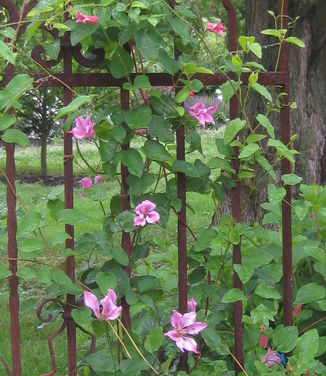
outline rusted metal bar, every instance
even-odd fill
[[[107,73],[74,73],[70,75],[64,74],[54,74],[50,76],[42,73],[29,73],[34,80],[34,87],[61,87],[65,85],[72,87],[120,87],[128,80],[124,79],[116,79]],[[279,72],[265,72],[259,74],[258,82],[263,85],[284,85],[286,78],[286,74],[281,71]],[[192,77],[202,81],[205,86],[216,86],[221,85],[228,80],[225,75],[220,73],[212,75],[204,74],[197,74]],[[174,84],[174,77],[166,73],[146,73],[152,86],[166,86]],[[241,75],[241,80],[244,86],[248,83],[249,73],[245,73]],[[0,87],[5,87],[12,77],[6,76],[3,81],[0,82]],[[133,81],[137,74],[131,74],[131,80]]]
[[[243,368],[244,361],[243,346],[242,308],[242,301],[238,301],[233,304],[234,332],[234,355],[239,363],[235,362],[236,373],[239,374],[242,370],[240,364]],[[229,0],[222,0],[223,4],[228,14],[228,34],[229,50],[232,52],[237,50],[237,23],[236,12]],[[235,186],[232,190],[232,216],[236,223],[241,223],[241,187],[240,182],[238,179]],[[239,106],[238,99],[235,95],[230,102],[230,119],[236,119],[239,115]],[[241,264],[241,243],[233,246],[233,265],[237,264]],[[232,166],[236,172],[235,176],[237,178],[239,171],[239,161],[238,157],[239,153],[239,149],[235,146],[234,151],[234,158],[232,161]],[[234,288],[242,289],[242,283],[237,273],[234,270],[233,279],[233,284]]]
[[[283,300],[284,314],[283,321],[284,325],[291,326],[293,321],[292,316],[292,232],[291,209],[292,194],[291,193],[291,186],[285,186],[286,192],[285,198],[282,202],[282,235],[283,257]],[[288,145],[290,141],[290,111],[289,104],[290,100],[289,73],[289,44],[283,43],[280,58],[280,64],[279,69],[285,73],[285,82],[283,86],[283,91],[288,95],[283,98],[283,104],[281,110],[281,141],[286,145]],[[279,27],[287,29],[288,25],[288,19],[287,15],[288,7],[288,0],[279,0],[278,3]],[[281,171],[282,175],[291,173],[291,163],[286,159],[284,157],[281,161]]]
[[[130,209],[130,202],[128,194],[128,183],[127,185],[128,170],[126,166],[121,162],[121,203],[123,212]],[[122,321],[126,328],[131,328],[130,307],[126,301],[125,297],[121,297],[121,304],[123,308],[122,315]],[[130,234],[123,231],[122,233],[121,246],[124,250],[130,259],[132,248],[131,243]],[[120,96],[121,108],[126,111],[129,109],[129,91],[123,90],[121,87]],[[130,279],[131,274],[131,270],[129,264],[125,269],[127,273]],[[123,150],[128,150],[130,145],[128,143],[122,145],[121,148]]]
[[[68,376],[77,376],[76,353],[76,325],[71,316],[71,311],[75,303],[75,296],[68,294],[66,298],[66,304],[64,312],[64,318],[67,323],[67,343],[68,365]],[[73,186],[74,182],[73,167],[73,146],[72,135],[66,131],[64,134],[64,154],[67,158],[64,158],[64,177],[65,199],[65,208],[69,209],[73,209]],[[67,76],[72,73],[72,51],[68,33],[64,37],[62,45],[64,50],[64,72]],[[73,282],[75,279],[75,263],[74,256],[72,255],[67,257],[66,262],[66,274]],[[66,233],[71,237],[67,239],[65,244],[67,249],[74,249],[74,226],[66,223],[65,228]],[[64,87],[64,106],[68,105],[72,100],[72,93],[69,87]]]

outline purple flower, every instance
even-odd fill
[[[280,358],[280,357],[277,356],[275,351],[274,351],[270,348],[268,348],[267,353],[262,359],[262,363],[267,364],[265,365],[269,368],[271,367],[275,364],[279,364],[282,362]]]
[[[197,349],[197,345],[196,341],[192,338],[185,336],[188,335],[193,335],[197,334],[207,327],[207,324],[202,322],[196,322],[196,312],[192,311],[183,315],[175,310],[173,312],[171,319],[171,324],[174,329],[164,334],[164,336],[168,336],[171,340],[175,341],[176,345],[182,352],[187,351],[198,353]],[[195,302],[194,300],[189,302]]]
[[[94,130],[94,123],[91,122],[90,116],[86,118],[80,117],[76,117],[76,126],[69,131],[69,133],[72,133],[74,137],[78,140],[85,139],[90,139],[94,138],[95,135]]]
[[[216,112],[218,108],[218,104],[212,105],[214,106],[206,107],[205,104],[201,101],[191,106],[190,105],[189,112],[190,116],[191,116],[199,121],[199,123],[205,128],[205,123],[209,123],[216,124],[212,115]]]
[[[138,204],[134,210],[134,211],[137,215],[134,219],[134,226],[137,227],[144,227],[147,223],[152,224],[156,223],[160,221],[160,216],[158,212],[154,211],[156,207],[156,205],[150,201],[146,200]]]
[[[120,307],[116,306],[117,297],[113,289],[108,289],[107,296],[100,300],[100,305],[96,296],[90,292],[86,291],[84,293],[84,303],[87,307],[91,308],[95,316],[99,320],[108,321],[115,320],[119,317],[122,310],[121,305]]]
[[[93,183],[92,184],[92,179],[88,177],[83,177],[85,178],[82,178],[79,182],[81,185],[83,189],[88,189],[86,190],[90,189]]]

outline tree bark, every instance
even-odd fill
[[[326,40],[326,2],[322,0],[313,1],[289,0],[289,16],[293,18],[300,17],[295,26],[289,33],[303,40],[306,46],[303,50],[291,44],[290,51],[290,100],[297,103],[297,109],[291,112],[291,124],[292,134],[298,134],[294,146],[301,154],[296,159],[295,172],[303,178],[303,182],[307,184],[326,184],[326,84],[326,71],[325,66],[326,52],[325,48]],[[273,19],[267,14],[267,10],[273,10],[277,15],[277,0],[247,0],[246,34],[255,36],[258,41],[262,42],[261,30],[273,27]],[[264,50],[263,63],[269,69],[274,69],[270,62],[275,62],[275,58],[270,58],[276,53]],[[255,102],[251,104],[252,114],[258,108]],[[279,133],[279,123],[277,131]]]
[[[326,0],[309,0],[304,2],[300,0],[289,0],[289,15],[293,19],[299,15],[300,19],[296,23],[294,29],[289,30],[289,35],[298,37],[304,41],[306,47],[302,49],[291,44],[290,49],[290,101],[297,102],[297,109],[291,111],[291,134],[298,135],[293,147],[301,153],[296,158],[294,172],[303,178],[303,184],[326,184],[326,70],[325,66],[326,56]],[[277,16],[277,0],[246,0],[246,36],[252,35],[256,37],[256,41],[264,45],[275,42],[275,39],[262,36],[261,31],[268,28],[274,28],[274,19],[266,12],[271,9]],[[264,214],[259,207],[267,198],[267,186],[271,179],[258,170],[254,187],[242,183],[242,217],[244,221],[261,221]],[[263,48],[263,56],[262,63],[268,71],[274,71],[278,48]],[[253,95],[248,103],[247,112],[254,119],[257,113],[263,113],[264,109],[258,96]],[[277,138],[280,139],[280,118],[278,114],[271,116]],[[221,213],[230,213],[230,204],[228,198],[221,208]],[[294,194],[298,193],[294,188]]]

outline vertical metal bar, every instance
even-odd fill
[[[187,229],[186,225],[187,221],[186,210],[186,177],[184,173],[177,172],[177,196],[181,203],[181,208],[178,214],[178,277],[179,299],[179,312],[183,314],[187,313]],[[176,154],[177,160],[185,161],[185,129],[184,125],[180,125],[176,132]],[[187,353],[182,355],[181,362],[181,370],[188,371],[187,357]],[[180,56],[180,52],[174,47],[174,55],[176,59]],[[175,0],[170,0],[170,6],[174,9],[176,4]],[[178,93],[178,89],[176,89],[176,94]]]
[[[291,186],[285,186],[286,192],[285,198],[282,202],[282,235],[283,257],[283,298],[284,312],[283,323],[287,326],[291,326],[293,321],[292,316],[292,234],[291,211]],[[290,100],[289,75],[289,44],[283,43],[280,58],[279,70],[285,72],[285,82],[282,90],[288,95],[283,98],[284,104],[281,109],[281,141],[286,145],[288,145],[290,141],[290,111],[289,104]],[[279,0],[278,3],[279,27],[287,29],[288,25],[288,20],[287,16],[288,4],[288,0]],[[284,157],[281,161],[281,171],[282,175],[291,173],[291,163],[286,159]]]
[[[64,316],[67,321],[67,345],[68,367],[68,376],[77,376],[76,351],[76,325],[71,316],[72,307],[75,305],[75,296],[68,294],[66,298],[66,306]],[[73,168],[73,147],[72,134],[65,132],[64,135],[64,177],[65,199],[65,208],[69,209],[73,209],[73,185],[74,181]],[[64,53],[64,74],[67,76],[72,74],[72,48],[70,44],[69,34],[66,34],[63,41]],[[75,279],[75,263],[74,256],[72,255],[67,258],[65,263],[66,273],[73,282]],[[66,240],[66,248],[74,249],[74,226],[66,223],[65,228],[66,233],[72,238]],[[63,90],[64,92],[64,106],[68,105],[72,100],[72,92],[66,85]]]
[[[242,367],[244,363],[243,344],[242,310],[242,301],[238,301],[233,304],[234,330],[234,355]],[[230,52],[237,51],[237,19],[235,10],[229,0],[223,0],[223,4],[228,14],[228,39]],[[241,223],[241,188],[240,181],[236,180],[236,185],[232,190],[232,217],[237,223]],[[237,97],[235,95],[230,102],[230,119],[236,119],[239,115],[239,105]],[[241,243],[233,246],[233,265],[237,264],[241,264]],[[232,161],[232,166],[236,172],[235,176],[238,177],[239,167],[239,162],[238,158],[239,150],[236,146],[233,150],[234,152],[234,157]],[[234,270],[233,283],[234,288],[242,289],[242,283],[237,273]],[[236,374],[240,373],[242,370],[239,364],[235,363]]]
[[[17,268],[17,259],[18,255],[17,240],[16,236],[17,232],[16,201],[16,190],[15,181],[16,177],[15,156],[15,144],[11,143],[12,144],[6,144],[6,165],[7,185],[6,189],[7,205],[8,214],[7,215],[8,243],[8,250],[9,268],[12,274],[8,279],[10,292],[9,299],[9,305],[11,320],[10,326],[11,334],[12,367],[13,372],[13,376],[21,376],[21,364],[20,341],[19,305],[18,285]]]
[[[121,163],[121,203],[123,212],[130,209],[130,202],[128,194],[128,183],[127,185],[128,170],[126,166]],[[126,301],[125,297],[121,297],[121,304],[123,308],[122,315],[122,320],[126,328],[131,328],[130,307]],[[131,251],[132,251],[130,235],[124,231],[122,232],[121,247],[124,249],[130,259]],[[129,110],[129,91],[125,90],[121,88],[120,95],[121,108],[126,111]],[[128,150],[130,145],[129,143],[121,145],[121,150]],[[125,269],[130,279],[131,272],[129,264]]]

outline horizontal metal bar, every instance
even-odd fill
[[[66,75],[64,74],[54,74],[50,76],[45,74],[35,73],[30,73],[30,76],[34,78],[34,87],[60,87],[64,86],[73,87],[120,87],[127,81],[125,78],[121,79],[115,79],[110,73],[79,73]],[[285,72],[265,72],[259,74],[258,82],[263,85],[283,85],[286,81],[286,76]],[[222,84],[227,81],[226,75],[221,73],[217,73],[212,75],[208,74],[197,74],[192,77],[201,80],[204,85],[209,86],[217,86]],[[168,86],[173,84],[173,77],[166,73],[149,73],[145,75],[149,78],[152,86]],[[241,80],[243,85],[248,85],[249,72],[241,75]],[[0,83],[0,87],[5,87],[12,77],[7,75]],[[131,78],[133,81],[137,74],[131,74]]]

